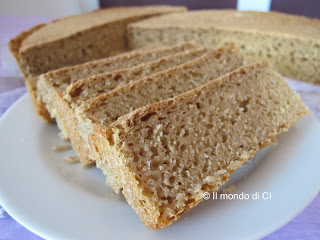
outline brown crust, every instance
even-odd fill
[[[99,140],[95,134],[91,133],[90,135],[89,133],[88,140],[90,148],[90,151],[96,161],[96,163],[101,163],[103,160],[101,156],[100,152],[98,148],[98,146],[100,146],[102,145],[98,143]]]
[[[88,150],[85,146],[85,144],[83,140],[80,136],[78,129],[78,122],[74,111],[59,93],[55,93],[52,100],[53,104],[56,109],[57,118],[60,120],[63,125],[67,134],[69,137],[72,144],[73,148],[76,152],[78,155],[83,166],[86,167],[92,166],[95,162],[89,158],[89,155]]]
[[[49,42],[38,43],[37,45],[25,46],[20,46],[22,47],[24,51],[33,48],[40,48],[43,46],[49,45],[69,38],[74,38],[80,35],[84,35],[88,32],[92,31],[97,30],[115,22],[121,21],[123,20],[127,21],[135,18],[135,16],[131,16],[128,18],[129,17],[122,19],[117,19],[107,22],[96,25],[94,25],[87,29],[84,29],[80,31],[74,33],[68,36],[64,36],[63,38],[53,40]],[[173,8],[179,9],[179,11],[167,12],[162,12],[146,13],[137,15],[143,19],[146,18],[156,16],[168,14],[175,12],[179,12],[187,10],[185,7],[181,6],[171,6],[167,5],[168,9]],[[108,15],[107,11],[115,11],[119,9],[125,9],[129,7],[117,7],[115,8],[107,8],[95,10],[87,13],[85,14],[90,14],[94,12],[106,12]],[[72,18],[78,15],[72,15],[74,16],[70,16],[63,18],[54,20],[50,22],[49,23],[52,23],[60,21],[65,21],[63,20]],[[160,7],[165,5],[154,5],[154,7]],[[41,24],[44,25],[48,25],[46,24]],[[178,8],[181,7],[181,9]]]
[[[320,19],[315,18],[311,18],[300,15],[290,14],[281,12],[273,11],[266,12],[248,11],[242,11],[241,14],[258,13],[260,17],[266,15],[271,15],[276,21],[279,16],[283,16],[291,18],[294,17],[296,22],[303,21],[309,21],[309,23],[316,23],[320,27]],[[297,34],[299,33],[291,34],[278,32],[264,31],[262,30],[258,32],[261,33],[277,36],[294,38],[298,38],[316,41],[316,42],[320,42],[318,38],[314,37],[307,36],[303,33]],[[128,24],[128,29],[135,28],[157,28],[158,26],[151,25],[146,27],[144,24],[147,23],[147,20],[141,20]],[[239,11],[230,9],[224,9],[222,10],[201,10],[182,12],[174,13],[181,15],[188,14],[192,14],[192,12],[201,11],[206,12],[210,11],[213,15],[215,12],[231,12],[235,14],[239,14]],[[214,25],[209,27],[200,25],[196,27],[199,29],[205,29],[212,28],[222,30],[239,31],[239,29],[232,26],[226,28],[222,26]],[[257,33],[258,31],[249,28],[245,29],[241,29],[241,31],[252,32]],[[180,28],[179,26],[172,23],[170,26],[171,29]],[[161,18],[166,16],[159,16],[157,17],[153,17],[152,20],[157,18]],[[188,17],[185,17],[187,22]],[[277,22],[281,23],[281,20]],[[292,19],[287,19],[290,20]]]
[[[36,84],[38,80],[38,78],[37,77],[27,76],[27,75],[23,70],[19,62],[19,52],[23,41],[30,35],[34,32],[43,27],[46,24],[39,24],[26,31],[21,32],[19,35],[12,39],[10,41],[8,45],[20,69],[24,76],[27,88],[32,104],[34,107],[36,112],[44,121],[48,122],[52,122],[55,120],[53,119],[52,119],[43,102],[37,100],[37,95],[36,91],[37,87]]]
[[[235,41],[237,46],[241,47],[241,52],[251,61],[255,61],[264,57],[269,58],[271,62],[276,68],[276,70],[287,77],[304,81],[320,85],[319,70],[320,19],[314,19],[302,16],[273,12],[264,13],[260,12],[254,12],[252,17],[252,12],[240,12],[233,10],[205,10],[191,12],[174,14],[153,18],[148,21],[143,20],[132,23],[128,25],[128,41],[131,48],[140,47],[149,44],[144,33],[151,34],[155,32],[156,40],[165,43],[173,44],[181,41],[181,39],[171,38],[169,34],[174,33],[187,36],[193,33],[200,34],[195,40],[200,46],[217,46],[228,41]],[[210,20],[210,16],[216,15],[234,20],[225,22],[217,20]],[[248,19],[248,24],[232,24],[237,22],[236,16],[243,16]],[[200,36],[203,32],[206,32],[207,39],[216,38],[217,42],[210,43]],[[263,24],[271,21],[276,24],[268,24],[263,28]],[[194,22],[193,19],[199,18],[199,23]],[[260,20],[262,24],[258,24]],[[140,31],[142,35],[138,35]]]
[[[25,79],[25,81],[32,105],[34,106],[35,111],[39,117],[40,116],[45,122],[53,122],[56,121],[52,118],[51,118],[50,114],[47,109],[44,103],[41,101],[37,99],[37,90],[36,86],[38,79],[38,77],[33,77],[35,78]]]

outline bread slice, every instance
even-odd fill
[[[122,52],[127,50],[126,42],[126,25],[131,22],[153,16],[175,12],[186,11],[186,7],[159,5],[161,6],[129,7],[122,7],[103,9],[69,17],[64,18],[36,26],[25,32],[23,32],[9,42],[9,46],[18,63],[23,74],[27,78],[31,78],[46,72],[66,66],[82,63],[90,60],[97,59],[109,56],[116,52]]]
[[[83,64],[63,68],[41,75],[37,84],[37,101],[39,106],[44,107],[49,111],[51,118],[55,118],[55,110],[52,104],[52,98],[55,93],[63,94],[68,85],[83,78],[86,78],[98,74],[134,66],[146,61],[151,61],[161,57],[180,52],[189,49],[194,49],[195,45],[188,43],[184,43],[171,47],[167,47],[163,48],[159,47],[155,49],[141,49],[122,54],[115,56],[88,62]],[[65,133],[63,137],[67,137]]]
[[[94,125],[98,124],[104,127],[108,127],[113,122],[120,116],[124,115],[137,108],[178,95],[199,86],[241,66],[244,64],[244,59],[233,46],[222,48],[221,49],[213,50],[202,56],[196,59],[186,63],[159,73],[147,77],[129,84],[123,86],[93,99],[85,102],[76,110],[76,116],[78,121],[77,132],[83,140],[80,151],[83,151],[89,145],[88,140],[88,135],[93,132]],[[107,184],[113,186],[117,184],[113,177],[111,172],[104,168],[104,172],[107,176]],[[100,156],[89,150],[90,158],[96,160]],[[116,193],[120,193],[120,188],[113,187]]]
[[[236,46],[240,48],[241,52],[251,61],[256,61],[263,58],[267,58],[279,72],[288,77],[314,83],[320,84],[320,20],[298,16],[274,12],[252,12],[229,10],[205,10],[201,11],[192,11],[172,14],[165,16],[156,17],[130,24],[128,32],[129,46],[133,48],[144,46],[156,41],[169,45],[185,41],[192,41],[200,46],[215,48],[230,42],[235,42]]]
[[[205,49],[197,49],[195,50],[187,50],[181,53],[170,55],[166,57],[158,59],[154,61],[145,63],[135,67],[98,75],[78,81],[69,86],[64,97],[62,95],[56,94],[53,99],[54,99],[53,104],[56,110],[56,115],[59,123],[63,125],[62,128],[65,130],[71,141],[73,148],[77,153],[84,167],[90,165],[95,162],[89,154],[88,133],[81,135],[80,133],[84,131],[79,131],[80,127],[76,118],[76,108],[83,102],[90,99],[117,88],[128,83],[142,78],[149,75],[165,70],[169,68],[186,62],[202,55],[209,50]]]
[[[101,155],[103,159],[98,159],[100,168],[110,167],[118,183],[123,189],[123,193],[127,201],[139,215],[143,223],[150,229],[164,228],[202,201],[205,192],[211,193],[216,191],[227,182],[233,172],[253,157],[259,150],[268,145],[282,132],[286,131],[294,122],[308,112],[298,95],[292,91],[284,79],[270,68],[266,62],[260,62],[252,65],[246,66],[227,74],[200,87],[170,99],[140,108],[120,118],[106,129],[97,125],[94,134],[90,136],[91,147]]]

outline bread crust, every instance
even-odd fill
[[[57,118],[59,122],[59,124],[62,124],[64,129],[69,137],[70,140],[72,144],[73,148],[77,153],[80,159],[83,166],[86,167],[93,166],[96,162],[89,158],[89,153],[87,148],[82,146],[85,146],[85,142],[83,140],[79,135],[78,130],[78,122],[74,111],[66,101],[64,100],[62,95],[56,92],[53,97],[53,103],[56,109]]]
[[[160,24],[163,22],[159,19],[163,19],[167,18],[171,20],[170,17],[174,19],[174,16],[185,16],[185,17],[183,22],[189,22],[188,15],[190,15],[199,13],[222,14],[242,15],[243,16],[247,15],[249,18],[253,13],[256,21],[259,21],[259,17],[270,17],[275,20],[277,24],[281,24],[281,17],[285,17],[287,21],[294,21],[298,24],[302,22],[307,25],[312,25],[315,27],[320,27],[320,19],[307,17],[298,15],[290,14],[274,11],[267,12],[249,11],[242,11],[232,10],[226,9],[228,10],[202,10],[188,11],[184,13],[173,13],[172,15],[164,16],[159,16],[134,22],[128,25],[128,29],[137,28],[160,28],[164,27]],[[316,36],[319,36],[320,32],[316,33],[318,35],[313,36],[311,32],[308,36],[304,33],[297,33],[293,34],[287,33],[282,33],[276,30],[272,31],[268,31],[264,29],[259,29],[259,33],[260,32],[271,34],[278,36],[283,36],[287,37],[311,39],[319,42],[319,38]],[[239,27],[231,26],[232,25],[225,27],[211,22],[208,18],[204,25],[199,25],[198,26],[196,22],[192,22],[191,27],[196,25],[200,29],[211,29],[213,28],[222,30],[227,29],[231,31],[239,31]],[[188,26],[180,26],[181,22],[170,22],[170,28],[188,28]],[[257,29],[252,28],[246,24],[246,27],[240,29],[248,32],[252,32],[257,33]]]
[[[29,78],[34,76],[27,76],[24,70],[20,64],[19,59],[19,52],[23,41],[34,32],[46,25],[44,24],[39,24],[26,31],[21,32],[21,33],[14,38],[10,40],[8,46],[14,56],[17,63],[19,67],[25,78]]]
[[[51,116],[46,107],[45,103],[43,103],[43,101],[38,98],[37,89],[37,82],[39,78],[38,77],[34,77],[29,79],[27,77],[25,80],[26,85],[30,98],[31,102],[38,116],[39,116],[46,122],[50,123],[55,122],[55,119],[51,117]]]
[[[37,100],[36,86],[37,78],[27,74],[24,70],[19,61],[19,52],[23,41],[34,32],[38,30],[44,26],[46,24],[39,24],[26,31],[21,32],[21,33],[14,38],[10,40],[8,45],[25,79],[26,86],[30,97],[31,102],[34,107],[37,114],[42,117],[43,120],[47,122],[52,122],[55,120],[53,119],[52,119],[43,102]]]
[[[59,19],[54,20],[42,25],[49,28],[51,24],[63,24],[70,20],[77,21],[78,18],[85,18],[88,16],[89,20],[95,17],[94,15],[99,16],[114,16],[101,22],[92,24],[88,23],[85,28],[76,29],[80,26],[76,24],[78,23],[73,21],[74,27],[77,31],[71,33],[63,31],[61,32],[62,36],[57,37],[55,36],[51,39],[49,38],[31,39],[34,40],[27,43],[23,43],[21,47],[22,52],[32,48],[40,48],[48,44],[55,43],[63,39],[74,38],[80,35],[84,35],[88,32],[101,29],[111,24],[116,23],[123,21],[130,22],[164,14],[186,11],[188,9],[183,6],[157,5],[151,6],[143,6],[137,7],[133,6],[121,7],[115,7],[98,9],[90,12],[70,16]],[[119,15],[119,12],[127,12],[131,10],[130,14],[124,15]]]

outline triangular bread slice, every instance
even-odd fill
[[[259,150],[268,145],[282,132],[286,131],[294,122],[308,112],[297,93],[292,91],[284,79],[270,68],[266,62],[261,62],[238,69],[189,92],[167,100],[140,108],[120,118],[106,129],[97,125],[95,129],[95,134],[90,135],[91,148],[103,157],[98,160],[98,166],[103,169],[110,168],[118,183],[123,189],[122,193],[147,227],[151,229],[164,228],[170,224],[203,200],[204,193],[211,193],[216,191],[227,182],[233,172],[253,157]],[[210,68],[205,73],[194,68],[194,73],[203,75],[210,74]]]

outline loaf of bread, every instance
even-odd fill
[[[186,11],[185,7],[164,6],[128,7],[122,7],[103,9],[91,12],[64,18],[50,22],[46,24],[42,24],[22,33],[10,41],[9,46],[17,61],[25,77],[30,78],[55,69],[70,65],[82,63],[90,60],[102,58],[118,52],[122,52],[127,50],[126,41],[126,25],[131,22],[152,16],[168,13]]]
[[[227,43],[234,42],[241,51],[250,61],[257,61],[258,59],[267,58],[280,73],[288,77],[313,83],[320,84],[320,20],[292,15],[273,12],[243,12],[232,10],[204,10],[202,11],[191,11],[152,18],[136,22],[129,25],[128,33],[129,47],[134,48],[145,46],[157,41],[161,42],[167,45],[175,44],[186,41],[192,41],[200,46],[215,48]]]
[[[68,85],[81,79],[102,73],[130,67],[137,65],[145,61],[151,61],[161,57],[195,48],[195,45],[188,43],[184,43],[179,45],[170,47],[151,49],[146,49],[133,51],[115,56],[92,61],[86,63],[60,69],[49,72],[40,76],[37,86],[38,105],[44,107],[49,111],[51,118],[55,118],[56,111],[52,103],[53,95],[58,94],[62,96]],[[59,124],[59,119],[56,119],[59,127],[62,131],[62,138],[67,139],[68,137],[63,127],[63,124]]]
[[[91,12],[64,18],[47,23],[38,25],[20,34],[9,42],[9,47],[15,58],[26,80],[29,79],[26,83],[31,100],[37,112],[47,121],[52,121],[49,114],[37,100],[36,90],[37,76],[48,71],[105,57],[127,50],[127,39],[126,28],[127,24],[139,20],[149,17],[174,12],[186,11],[186,7],[164,6],[127,7],[122,7],[103,9]]]
[[[73,148],[77,153],[83,165],[86,166],[90,165],[94,162],[89,153],[88,135],[91,129],[87,129],[87,126],[82,128],[78,125],[78,121],[76,118],[76,108],[83,102],[115,89],[130,82],[132,82],[149,75],[165,70],[169,68],[183,63],[196,58],[204,54],[208,50],[204,49],[199,49],[197,50],[187,50],[181,53],[175,54],[153,61],[144,63],[132,68],[129,68],[108,73],[98,75],[78,81],[68,87],[65,96],[55,94],[53,98],[53,105],[56,110],[56,116],[59,122],[65,130],[71,141]]]
[[[257,151],[270,144],[281,132],[286,131],[298,119],[308,112],[297,94],[292,91],[284,79],[270,68],[266,62],[261,62],[243,67],[186,93],[170,99],[140,108],[120,118],[106,129],[97,125],[94,130],[95,134],[90,135],[90,143],[93,151],[97,152],[102,158],[97,160],[101,169],[110,168],[117,182],[123,189],[122,193],[147,227],[151,229],[164,228],[202,201],[205,192],[211,193],[216,191],[227,182],[231,174],[256,155]],[[194,68],[194,75],[206,75]],[[211,74],[208,68],[206,74]]]
[[[90,158],[96,160],[100,155],[90,151],[85,152],[87,147],[89,150],[88,135],[93,132],[94,125],[98,124],[106,128],[119,117],[128,113],[137,108],[172,97],[185,92],[199,86],[241,66],[243,66],[244,62],[243,58],[233,46],[212,50],[200,57],[186,63],[152,75],[123,86],[93,99],[82,103],[75,113],[78,121],[77,128],[78,139],[82,139],[81,149],[82,157],[89,153]],[[104,166],[103,171],[107,176],[107,184],[112,186],[117,194],[121,189],[113,187],[115,182],[111,172]],[[99,163],[97,166],[100,167]]]

